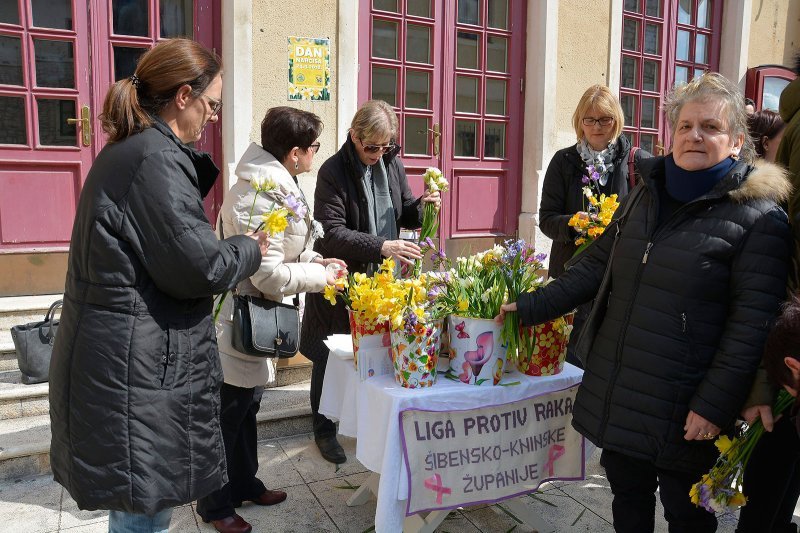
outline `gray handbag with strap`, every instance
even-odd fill
[[[53,345],[59,322],[54,318],[56,310],[62,306],[63,300],[57,300],[50,307],[45,316],[43,321],[14,326],[10,330],[15,347],[18,365],[22,375],[21,379],[23,384],[34,384],[49,381],[49,369]]]

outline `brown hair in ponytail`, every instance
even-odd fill
[[[182,85],[189,85],[195,95],[201,94],[221,71],[221,62],[217,55],[194,41],[185,39],[171,39],[162,42],[141,56],[133,76],[119,80],[109,89],[104,102],[103,111],[99,118],[110,143],[119,141],[152,126],[152,115],[158,115],[174,97]]]

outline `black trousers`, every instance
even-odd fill
[[[234,504],[258,497],[266,491],[266,487],[256,476],[258,468],[257,445],[257,430],[256,415],[259,409],[264,387],[242,388],[223,383],[221,390],[221,426],[226,458],[229,482],[220,489],[197,501],[197,512],[206,521],[217,520],[234,515]]]
[[[747,504],[741,509],[737,533],[773,533],[796,532],[797,528],[792,522],[794,509],[800,495],[800,441],[795,426],[790,417],[784,416],[776,423],[772,432],[765,432],[753,451],[744,475],[743,491],[747,498]]]
[[[313,418],[313,430],[316,438],[323,438],[335,436],[337,431],[334,422],[318,412],[327,362],[327,357],[313,361],[310,389],[310,401]]]
[[[692,473],[659,469],[649,461],[634,458],[620,453],[603,450],[601,457],[601,464],[605,469],[614,496],[612,506],[614,528],[617,533],[645,533],[654,531],[656,502],[655,493],[658,487],[670,533],[714,533],[717,528],[717,520],[714,514],[694,505],[689,498],[690,489],[708,469]]]

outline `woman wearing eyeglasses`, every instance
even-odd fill
[[[269,109],[261,125],[261,145],[252,142],[235,168],[236,181],[226,195],[221,211],[223,236],[243,234],[259,226],[263,215],[276,206],[291,205],[299,217],[290,219],[285,230],[269,237],[269,248],[255,274],[238,284],[238,293],[291,304],[298,293],[322,291],[326,285],[335,283],[335,274],[326,270],[328,264],[337,264],[344,269],[345,263],[338,259],[325,259],[310,249],[318,224],[312,220],[304,195],[299,186],[297,176],[311,169],[314,156],[321,147],[317,140],[324,126],[316,114],[286,106]],[[224,378],[221,390],[221,424],[230,481],[221,489],[197,501],[197,512],[205,522],[210,522],[221,532],[250,532],[251,526],[233,510],[246,502],[262,505],[275,505],[288,497],[284,491],[268,490],[256,476],[258,468],[256,418],[265,384],[275,379],[275,367],[270,359],[250,356],[234,349],[231,343],[232,329],[232,299],[228,298],[223,307],[217,326],[219,348]]]
[[[540,227],[543,233],[552,240],[549,264],[549,276],[557,278],[566,271],[564,265],[576,252],[575,240],[578,234],[567,223],[575,213],[585,210],[585,204],[583,176],[588,175],[587,166],[593,166],[599,175],[598,185],[601,192],[607,195],[617,194],[620,199],[629,192],[629,161],[631,146],[627,138],[621,134],[624,124],[623,112],[618,100],[606,86],[593,85],[584,92],[573,115],[573,124],[578,140],[577,144],[561,149],[554,154],[547,169],[543,185],[540,207]],[[586,305],[578,308],[572,338],[576,338],[590,307]],[[582,368],[582,364],[574,354],[574,343],[568,347],[567,361]],[[650,157],[649,153],[638,150],[635,154],[636,163],[644,157]]]
[[[345,260],[350,271],[372,273],[383,258],[392,257],[399,263],[411,264],[422,255],[417,244],[398,239],[400,227],[413,229],[421,227],[422,202],[440,203],[439,192],[427,192],[420,198],[414,198],[408,185],[404,168],[397,155],[400,148],[394,143],[399,128],[396,114],[390,105],[381,100],[371,100],[364,103],[353,118],[347,139],[339,151],[322,165],[318,175],[314,206],[314,216],[323,225],[325,236],[316,242],[314,249],[325,257],[337,256]],[[343,463],[346,457],[336,438],[334,423],[318,412],[328,352],[323,340],[332,334],[350,332],[347,311],[342,303],[332,306],[319,294],[308,293],[306,297],[306,314],[302,327],[300,351],[314,362],[311,385],[311,405],[314,418],[315,440],[323,457],[332,463]]]

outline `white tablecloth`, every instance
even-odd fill
[[[332,353],[328,359],[319,412],[339,421],[339,434],[357,438],[356,457],[363,465],[380,476],[375,523],[376,533],[401,531],[405,514],[405,500],[407,492],[407,481],[400,438],[399,411],[411,408],[446,411],[453,410],[472,409],[511,402],[522,398],[564,389],[581,381],[583,371],[567,363],[564,370],[555,376],[533,378],[514,372],[505,374],[501,383],[520,382],[517,386],[475,386],[453,381],[440,375],[434,387],[421,389],[404,389],[395,382],[393,375],[378,376],[361,382],[354,367],[352,359],[344,359]]]

